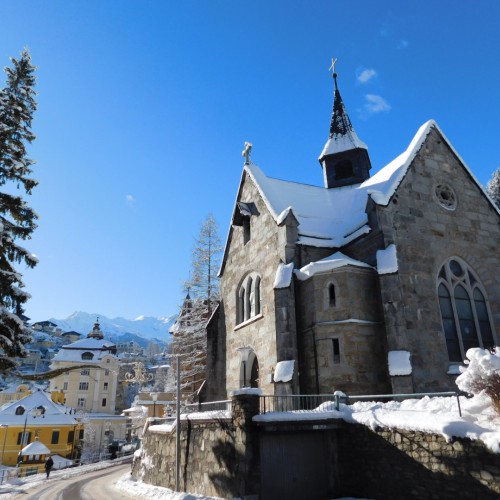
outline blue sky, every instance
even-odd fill
[[[374,173],[405,149],[421,124],[433,117],[483,185],[500,163],[499,80],[500,4],[497,0],[405,2],[401,1],[195,0],[48,1],[0,0],[0,63],[3,67],[27,45],[38,68],[38,107],[33,126],[37,138],[29,153],[37,162],[34,176],[40,183],[28,201],[40,215],[39,228],[25,246],[41,259],[35,270],[20,269],[31,297],[26,313],[34,320],[65,317],[77,310],[114,317],[163,316],[175,313],[182,298],[182,281],[188,277],[193,243],[203,220],[212,210],[225,240],[243,164],[241,153],[245,141],[253,142],[252,159],[270,176],[312,184],[323,184],[318,158],[328,135],[334,87],[328,70],[332,56],[338,57],[339,87],[357,134],[368,145]]]

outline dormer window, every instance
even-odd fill
[[[81,359],[84,360],[92,360],[94,356],[94,354],[90,352],[84,352],[83,354],[82,352]]]
[[[18,415],[23,415],[25,412],[25,408],[22,406],[18,406],[15,411],[15,414]]]
[[[251,239],[251,217],[259,215],[256,205],[252,202],[237,202],[235,212],[233,218],[233,225],[238,226],[242,228],[243,244],[246,245]]]

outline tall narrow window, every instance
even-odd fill
[[[438,292],[443,326],[448,352],[449,360],[459,362],[463,360],[460,347],[457,330],[455,324],[453,309],[450,295],[446,287],[440,283]]]
[[[242,221],[243,227],[243,240],[245,246],[250,240],[251,238],[251,230],[250,217],[243,217],[243,223]]]
[[[335,286],[334,284],[330,284],[328,290],[329,302],[329,306],[331,307],[335,307],[336,303],[336,299]]]
[[[255,314],[257,315],[261,313],[261,296],[260,289],[261,279],[258,275],[255,279],[255,283],[254,287],[255,291]]]
[[[246,312],[245,316],[245,320],[248,319],[254,315],[254,311],[255,299],[253,288],[253,281],[251,277],[249,277],[246,289],[247,296],[246,299],[246,306],[245,308]]]
[[[244,321],[245,321],[245,299],[246,295],[244,286],[241,286],[241,287],[238,294],[238,322],[240,323]]]
[[[333,351],[333,364],[339,364],[340,362],[340,342],[338,338],[334,338],[332,339]]]
[[[59,431],[52,431],[51,445],[52,444],[58,444],[59,442]]]
[[[18,437],[17,444],[20,445],[28,445],[31,439],[31,432],[24,432],[24,431],[18,433]]]
[[[438,296],[442,322],[449,357],[450,361],[459,362],[465,359],[467,350],[474,347],[492,348],[495,344],[495,336],[488,309],[488,304],[478,278],[465,262],[457,258],[452,258],[441,267],[438,276]]]

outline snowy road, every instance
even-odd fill
[[[80,480],[76,477],[62,478],[55,478],[38,487],[34,490],[30,490],[26,495],[21,496],[27,500],[88,500],[123,499],[125,500],[137,498],[124,491],[117,490],[114,485],[118,479],[130,471],[130,464],[126,464],[101,470],[93,471],[82,475]]]

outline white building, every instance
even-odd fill
[[[62,347],[52,360],[51,369],[69,368],[69,370],[50,380],[50,391],[63,391],[65,395],[65,403],[84,412],[114,414],[115,410],[118,379],[119,360],[116,355],[116,346],[112,342],[105,340],[97,322],[86,338]]]

